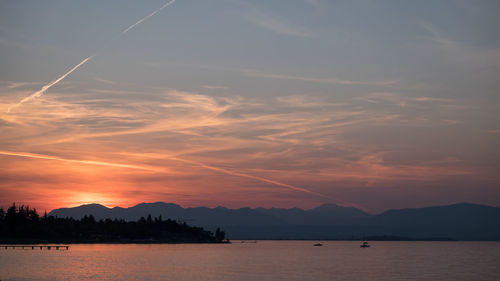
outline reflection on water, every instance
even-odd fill
[[[359,242],[333,241],[323,242],[323,247],[314,247],[312,241],[259,241],[255,243],[236,243],[232,244],[187,244],[171,245],[167,244],[129,245],[98,244],[86,245],[72,245],[69,251],[27,250],[10,250],[0,249],[0,280],[207,280],[412,280],[500,280],[500,242],[373,242],[371,248],[363,249],[359,247]]]

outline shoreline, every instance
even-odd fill
[[[59,240],[55,241],[50,241],[46,240],[42,241],[38,240],[20,240],[16,241],[0,241],[0,247],[8,246],[13,245],[20,246],[45,245],[51,244],[56,245],[62,245],[71,244],[69,245],[78,244],[139,244],[229,244],[233,243],[229,240],[221,241],[163,241],[151,240],[145,241],[141,240],[119,241],[66,241]]]

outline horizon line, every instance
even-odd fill
[[[422,207],[412,207],[392,208],[379,212],[366,211],[352,206],[344,206],[334,203],[322,203],[314,207],[305,209],[306,208],[294,207],[286,208],[272,207],[268,208],[264,207],[253,207],[245,206],[237,208],[230,208],[219,205],[215,207],[201,206],[185,207],[181,205],[176,203],[160,201],[154,202],[143,202],[137,203],[128,207],[115,206],[111,207],[105,205],[100,203],[87,203],[74,206],[54,208],[47,213],[49,213],[55,210],[64,209],[72,209],[84,206],[97,205],[104,207],[108,209],[120,208],[125,209],[129,209],[137,206],[143,204],[156,204],[158,203],[175,205],[180,207],[184,209],[205,208],[212,209],[220,208],[224,208],[229,210],[252,209],[250,210],[263,209],[267,210],[274,209],[281,209],[285,210],[298,209],[305,211],[312,210],[320,207],[326,205],[334,205],[339,207],[348,208],[353,208],[371,215],[381,214],[388,211],[395,210],[420,209],[438,207],[443,207],[466,204],[470,205],[487,206],[487,207],[500,208],[500,206],[498,206],[487,204],[483,204],[468,202],[459,202],[446,204],[436,205],[429,205]]]

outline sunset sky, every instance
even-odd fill
[[[178,0],[145,20],[139,21],[167,3],[163,0],[140,1],[136,0],[81,1],[71,0],[18,0],[0,2],[0,207],[16,201],[44,210],[90,203],[127,207],[142,202],[172,202],[187,207],[197,206],[310,208],[325,203],[353,206],[375,213],[394,208],[417,207],[465,202],[500,206],[500,1],[347,1],[313,0]],[[34,94],[81,63],[79,67],[39,96]]]

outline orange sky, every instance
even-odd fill
[[[394,192],[396,199],[408,193],[422,196],[416,188],[430,192],[425,185],[473,179],[479,177],[486,181],[496,181],[496,176],[492,170],[470,167],[458,158],[441,156],[443,159],[405,162],[390,158],[398,155],[389,150],[380,150],[356,139],[346,140],[345,135],[367,126],[401,126],[401,120],[376,112],[349,111],[332,104],[308,101],[306,97],[279,98],[274,104],[266,105],[256,100],[249,101],[242,98],[217,98],[202,94],[169,90],[164,90],[153,95],[155,102],[142,101],[111,109],[89,106],[60,101],[60,95],[51,95],[25,104],[3,116],[5,133],[1,137],[4,149],[0,151],[2,178],[2,205],[15,201],[46,209],[92,203],[99,203],[109,206],[131,206],[141,202],[166,201],[188,206],[212,206],[223,205],[229,207],[294,207],[310,208],[322,203],[335,203],[375,211],[412,202],[417,205],[423,203],[412,199],[394,203],[385,195],[377,199],[373,193]],[[441,196],[429,203],[448,203]],[[451,201],[461,196],[462,191],[455,196],[445,196]],[[444,123],[431,125],[444,128],[450,126]],[[475,201],[485,200],[480,196],[472,197]],[[358,194],[349,194],[349,190],[357,190]],[[13,100],[22,94],[14,92]],[[10,103],[6,102],[0,110],[4,110]],[[414,100],[415,107],[422,103]],[[253,113],[261,109],[268,112]],[[321,112],[325,107],[332,110]]]
[[[354,3],[339,4],[331,1],[291,1],[285,10],[278,1],[176,1],[160,10],[165,1],[7,1],[0,4],[0,206],[8,206],[14,201],[45,210],[91,203],[127,207],[143,202],[166,201],[184,206],[267,207],[293,207],[310,208],[325,203],[353,206],[376,213],[391,208],[417,207],[462,202],[500,205],[500,114],[499,90],[500,48],[496,25],[498,14],[497,4],[481,2],[439,4],[415,3],[420,9],[394,2],[365,3],[372,8],[363,9]]]

